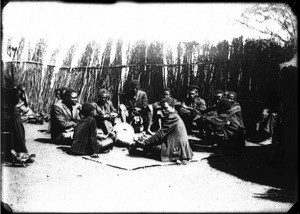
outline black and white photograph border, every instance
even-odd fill
[[[298,105],[298,61],[296,4],[275,3],[196,3],[192,2],[156,3],[118,2],[110,4],[58,1],[11,1],[2,6],[1,100],[1,211],[24,212],[95,212],[193,212],[197,213],[214,212],[273,212],[283,213],[298,210]],[[86,155],[69,155],[70,145],[58,145],[51,140],[50,127],[51,116],[50,111],[55,98],[55,90],[63,87],[72,88],[78,92],[78,103],[96,102],[100,90],[104,88],[111,93],[111,102],[118,110],[129,81],[138,79],[140,88],[147,93],[149,104],[160,102],[164,88],[169,88],[173,97],[183,104],[188,94],[188,86],[196,84],[199,97],[205,100],[207,107],[213,107],[215,90],[234,91],[242,112],[245,131],[245,144],[241,153],[226,153],[216,144],[207,142],[199,137],[197,126],[188,131],[188,141],[193,152],[193,159],[187,162],[164,162],[150,158],[146,155],[139,157],[130,155],[127,146],[115,146],[108,152],[99,153],[97,157]],[[25,112],[15,130],[7,130],[8,125],[4,123],[6,107],[4,101],[8,87],[24,89]],[[268,114],[276,116],[275,129],[260,128],[266,107]],[[24,153],[18,152],[16,132],[21,133],[24,126],[23,141]],[[12,160],[5,159],[7,147],[12,148]]]

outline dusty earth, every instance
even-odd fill
[[[67,155],[62,146],[51,144],[50,135],[41,131],[48,128],[48,123],[41,125],[24,124],[26,131],[26,141],[29,152],[36,154],[36,161],[27,167],[12,167],[2,164],[2,201],[10,206],[14,212],[277,212],[284,213],[292,209],[297,199],[297,170],[292,167],[278,165],[271,165],[266,162],[264,157],[268,149],[263,146],[254,146],[247,143],[246,153],[242,156],[222,156],[211,148],[203,146],[194,147],[195,153],[208,157],[198,162],[194,162],[187,165],[180,165],[160,166],[130,171],[115,168],[99,163],[87,160],[79,156]]]

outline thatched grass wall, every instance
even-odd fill
[[[71,46],[59,70],[54,79],[54,85],[51,89],[51,79],[54,74],[54,66],[48,66],[44,71],[44,76],[42,80],[42,64],[21,62],[7,63],[7,68],[14,69],[16,82],[25,84],[30,101],[30,105],[35,111],[48,113],[54,96],[53,92],[56,87],[71,87],[78,91],[82,103],[95,101],[100,88],[107,88],[112,94],[112,101],[116,107],[119,103],[119,95],[126,90],[126,80],[139,79],[141,88],[147,92],[151,103],[161,99],[161,92],[164,87],[171,88],[173,96],[182,101],[186,96],[186,89],[189,84],[199,85],[200,94],[210,106],[213,92],[217,89],[237,91],[238,99],[242,106],[246,126],[252,129],[257,120],[266,95],[270,91],[274,90],[283,95],[285,80],[281,78],[279,64],[288,60],[292,53],[286,53],[286,49],[275,42],[270,40],[245,40],[245,44],[241,37],[233,40],[230,46],[227,41],[222,41],[216,46],[205,44],[201,45],[195,42],[179,43],[175,49],[158,42],[148,44],[142,40],[132,44],[124,44],[121,40],[114,43],[110,40],[105,44],[99,44],[93,41],[88,44],[79,58],[74,60],[76,46]],[[44,46],[39,45],[37,49],[39,55],[35,54],[35,58],[40,58]],[[74,61],[77,66],[71,67]]]

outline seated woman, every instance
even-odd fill
[[[162,128],[154,133],[151,137],[145,139],[141,138],[136,141],[136,143],[129,147],[129,152],[131,155],[151,153],[157,158],[163,162],[172,161],[178,161],[184,163],[186,163],[193,158],[193,153],[190,147],[189,143],[186,129],[183,121],[177,113],[175,107],[174,99],[168,97],[161,100],[161,106],[164,117],[162,124]],[[138,151],[138,148],[142,148],[142,151]]]
[[[83,117],[78,123],[75,127],[74,132],[73,138],[73,142],[71,146],[71,153],[81,155],[90,155],[93,157],[98,157],[98,155],[97,154],[105,151],[109,151],[109,148],[111,148],[113,144],[113,140],[104,136],[102,137],[97,136],[96,120],[92,117],[94,109],[93,105],[89,103],[84,103],[82,107],[81,113]]]
[[[25,86],[21,84],[22,85],[18,85],[17,88],[19,100],[18,104],[15,106],[19,109],[22,121],[22,122],[26,122],[36,124],[44,124],[43,116],[42,115],[38,115],[35,113],[33,111],[29,106],[28,103],[28,99],[27,95],[25,91]]]

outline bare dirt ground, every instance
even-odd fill
[[[246,154],[242,157],[224,157],[220,155],[211,154],[208,158],[186,165],[177,165],[153,167],[131,171],[122,170],[98,163],[86,160],[79,156],[72,156],[65,153],[61,146],[51,144],[49,135],[38,130],[47,130],[48,124],[40,125],[24,124],[26,131],[26,141],[29,152],[36,154],[36,161],[27,167],[11,167],[2,165],[2,201],[8,204],[14,212],[277,212],[284,213],[291,209],[297,199],[297,183],[296,170],[278,165],[272,166],[265,163],[262,147],[249,147]],[[203,147],[194,152],[206,155],[212,152],[210,148]]]

